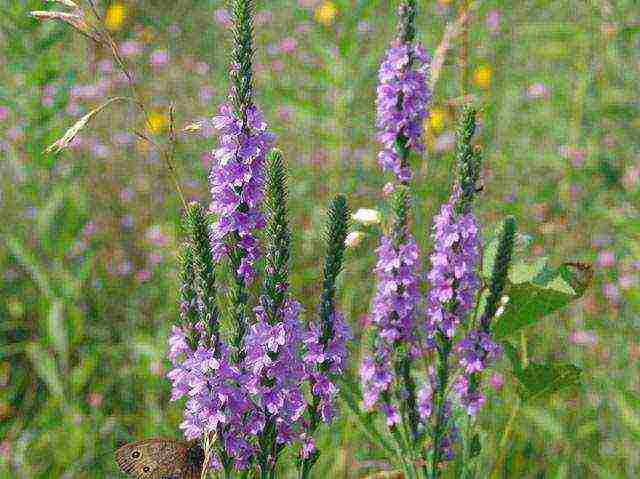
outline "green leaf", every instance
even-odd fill
[[[566,388],[574,386],[579,383],[582,370],[575,365],[566,363],[548,363],[544,364],[530,363],[526,368],[515,372],[516,377],[521,387],[519,392],[523,400],[529,401],[546,398],[554,393]]]
[[[504,341],[500,344],[502,344],[505,354],[511,363],[515,375],[517,375],[522,372],[522,366],[519,354],[515,346],[513,346],[509,341]]]
[[[505,338],[527,326],[533,325],[545,317],[562,309],[572,302],[581,297],[591,282],[591,267],[580,263],[565,263],[559,268],[550,267],[546,259],[542,258],[533,263],[517,263],[512,269],[509,276],[509,285],[507,289],[509,300],[502,315],[494,319],[493,330],[498,339]]]

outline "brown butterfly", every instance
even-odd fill
[[[204,451],[197,440],[189,442],[176,440],[155,438],[127,444],[119,448],[116,452],[116,460],[121,470],[131,477],[138,479],[197,479],[201,477],[202,468],[205,457]]]

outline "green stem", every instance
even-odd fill
[[[498,447],[499,455],[493,467],[491,473],[489,477],[499,479],[499,474],[498,472],[505,460],[507,452],[507,443],[509,439],[512,432],[514,423],[521,404],[517,403],[512,410],[510,417],[504,430]]]

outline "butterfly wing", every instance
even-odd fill
[[[125,445],[116,451],[116,461],[123,472],[136,479],[197,479],[201,465],[189,463],[191,445],[185,442],[168,439],[150,439]]]

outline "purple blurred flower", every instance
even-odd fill
[[[407,140],[406,147],[420,152],[425,148],[422,142],[423,122],[427,118],[431,93],[428,88],[427,81],[430,65],[430,57],[420,43],[415,45],[401,42],[396,40],[388,50],[379,71],[379,85],[377,89],[377,126],[379,130],[378,138],[384,147],[378,157],[383,169],[393,171],[400,180],[405,181],[411,177],[411,170],[404,164],[397,149],[397,142],[402,136]]]

